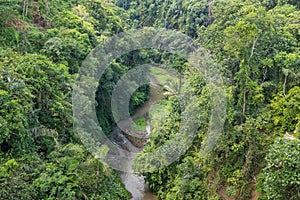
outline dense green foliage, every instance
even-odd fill
[[[221,65],[220,69],[228,81],[226,83],[228,99],[227,106],[227,117],[222,135],[213,151],[204,158],[200,156],[201,143],[207,136],[210,108],[207,89],[201,75],[193,74],[187,69],[184,76],[195,88],[201,109],[198,133],[193,144],[184,156],[168,167],[151,173],[145,173],[151,189],[157,193],[161,199],[223,199],[230,197],[236,199],[246,199],[253,198],[258,194],[255,190],[256,180],[261,170],[266,167],[260,179],[262,199],[299,199],[299,168],[292,164],[283,167],[282,176],[276,178],[281,181],[273,183],[275,175],[267,165],[271,165],[270,154],[264,159],[275,138],[280,137],[287,133],[299,138],[299,117],[300,111],[299,100],[299,23],[300,15],[297,1],[284,2],[280,1],[276,2],[260,1],[249,1],[235,0],[233,1],[214,1],[211,5],[212,22],[192,24],[197,30],[197,34],[192,34],[184,29],[186,21],[178,26],[180,30],[189,34],[210,51]],[[170,111],[169,120],[155,126],[148,145],[144,150],[145,154],[158,148],[176,135],[180,121],[180,113],[176,99],[171,99],[167,107]],[[285,162],[290,151],[295,160],[290,161],[296,163],[299,156],[299,140],[294,139],[295,148],[278,143],[282,155],[277,162]],[[162,9],[162,5],[170,3],[170,8],[176,4],[165,0],[163,4],[156,4],[151,1],[145,1],[151,5],[145,12]],[[164,12],[170,11],[163,6]],[[160,22],[153,23],[160,26]],[[135,166],[139,169],[144,166]],[[139,159],[144,159],[142,154]],[[176,19],[171,21],[177,23]],[[208,12],[203,10],[203,14]]]
[[[286,136],[286,138],[277,140],[275,142],[271,147],[270,152],[267,154],[266,159],[268,163],[261,174],[261,182],[259,182],[261,187],[262,193],[261,199],[297,199],[299,192],[299,179],[300,181],[299,172],[299,166],[300,158],[299,154],[300,148],[299,142],[294,138],[290,136]]]
[[[92,49],[105,37],[126,28],[121,19],[122,14],[117,7],[112,5],[108,6],[99,1],[88,1],[81,5],[77,5],[69,1],[0,1],[1,26],[0,53],[0,180],[1,189],[0,199],[127,199],[131,196],[125,189],[118,174],[95,159],[82,147],[73,126],[71,103],[71,88],[81,63]],[[96,16],[99,15],[108,19],[102,24],[98,23],[104,18]],[[97,32],[97,29],[101,29],[103,33]],[[98,5],[103,9],[98,9]]]
[[[122,183],[118,173],[92,157],[82,145],[73,126],[71,98],[72,85],[83,61],[93,48],[110,36],[130,29],[151,26],[178,30],[188,35],[210,52],[214,60],[220,64],[220,70],[224,78],[227,102],[227,116],[222,134],[212,152],[204,156],[200,152],[201,146],[206,138],[211,113],[210,88],[204,81],[202,75],[194,72],[185,61],[170,53],[152,49],[131,52],[112,62],[100,80],[96,96],[97,103],[96,108],[100,125],[107,135],[116,126],[111,111],[111,97],[115,83],[129,70],[143,63],[162,63],[179,71],[184,78],[193,88],[197,96],[197,104],[200,108],[199,119],[199,128],[192,145],[183,156],[166,168],[144,174],[151,190],[157,194],[160,199],[248,199],[260,195],[259,199],[283,200],[300,198],[300,171],[299,167],[300,149],[300,31],[300,5],[298,0],[140,0],[115,0],[110,2],[102,0],[73,1],[53,0],[0,0],[0,183],[1,187],[0,199],[129,199],[130,195]],[[175,92],[166,87],[168,98],[161,104],[170,112],[167,120],[151,124],[152,134],[138,159],[144,159],[146,153],[158,148],[176,135],[180,125],[182,111]],[[136,91],[130,101],[130,111],[132,115],[136,108],[149,98],[149,86],[143,86]],[[136,169],[148,167],[136,164]],[[146,121],[140,120],[140,125],[145,126]]]

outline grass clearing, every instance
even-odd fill
[[[142,117],[140,118],[136,120],[135,119],[135,124],[132,125],[132,129],[138,131],[146,131],[146,125],[147,123],[145,117]]]
[[[165,85],[169,82],[177,82],[178,80],[178,79],[175,74],[173,74],[170,72],[164,69],[157,67],[150,67],[150,71],[151,75],[153,75],[156,79],[160,85]]]

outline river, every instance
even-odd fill
[[[126,173],[122,173],[121,177],[128,191],[129,191],[133,194],[132,200],[158,200],[157,196],[152,193],[149,190],[147,183],[145,181],[143,176],[138,176],[134,174]],[[144,103],[144,104],[137,109],[132,117],[133,120],[136,120],[146,115],[151,108],[162,99],[164,98],[164,96],[160,89],[161,88],[157,82],[154,78],[151,78],[150,89],[150,96],[149,100]],[[150,120],[147,120],[146,131],[149,135],[151,132]]]
[[[134,174],[131,166],[135,157],[137,153],[142,151],[143,147],[138,148],[127,138],[119,128],[116,128],[110,136],[110,140],[115,144],[124,150],[128,150],[126,154],[122,155],[127,157],[129,161],[124,162],[120,162],[121,171],[121,178],[126,188],[132,195],[131,200],[156,200],[159,198],[150,191],[144,177]],[[132,118],[134,120],[141,119],[139,118],[145,117],[147,120],[146,131],[145,129],[146,134],[150,135],[151,131],[150,119],[149,114],[149,110],[165,97],[161,90],[162,86],[166,84],[160,77],[168,75],[172,80],[177,77],[173,75],[168,72],[168,71],[155,67],[151,69],[155,73],[150,75],[150,95],[149,100],[144,103],[144,104],[137,108]],[[125,119],[124,124],[129,123]]]
[[[138,148],[131,143],[124,135],[121,130],[117,128],[111,136],[110,140],[118,145],[124,149],[129,149],[134,153],[127,155],[131,162],[124,162],[121,167],[123,172],[121,172],[121,178],[126,188],[132,195],[132,200],[158,200],[157,196],[151,193],[145,180],[143,176],[139,176],[133,173],[131,165],[134,159],[134,155],[138,152],[142,151],[142,148]],[[153,106],[160,100],[164,98],[164,96],[160,90],[161,86],[160,86],[152,79],[150,85],[150,96],[149,100],[144,103],[143,105],[136,109],[135,113],[132,117],[133,120],[136,120],[140,118],[145,116],[151,108]],[[151,132],[150,120],[147,120],[146,131],[149,135]]]

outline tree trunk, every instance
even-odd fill
[[[286,95],[286,84],[288,75],[285,75],[285,77],[283,87],[283,93],[285,97]]]
[[[49,15],[49,0],[45,0],[46,8],[46,14]]]
[[[24,21],[25,17],[26,15],[27,17],[28,9],[28,3],[29,5],[28,0],[24,0],[23,3],[23,7],[22,16]]]
[[[29,1],[27,0],[26,0],[27,4],[26,2],[26,9],[25,16],[27,16],[28,12]]]
[[[246,95],[247,91],[248,90],[244,89],[243,100],[243,110],[242,111],[243,115],[245,115],[246,109]]]

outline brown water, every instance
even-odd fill
[[[119,129],[116,129],[111,136],[111,141],[113,141],[122,148],[125,148],[131,151],[125,155],[129,158],[129,162],[122,162],[121,167],[123,172],[121,174],[121,178],[126,188],[132,195],[132,200],[156,200],[159,198],[155,194],[151,193],[146,182],[145,181],[145,177],[134,174],[131,165],[133,162],[134,158],[138,152],[142,151],[142,148],[138,148],[133,145],[123,134]],[[135,113],[132,117],[133,120],[136,120],[146,115],[152,107],[165,97],[161,90],[162,86],[160,84],[154,76],[150,76],[150,96],[149,100],[144,103],[143,105],[136,109]],[[146,132],[149,136],[151,132],[150,119],[147,119]],[[119,122],[121,123],[130,124],[127,119],[123,122]]]
[[[126,189],[132,194],[132,200],[158,200],[157,196],[150,192],[148,187],[143,176],[139,176],[135,174],[131,173],[125,173],[125,172],[121,174],[121,176],[122,180],[125,185]],[[150,97],[148,101],[144,103],[141,107],[138,108],[132,118],[134,120],[138,119],[144,116],[151,108],[154,105],[160,100],[164,98],[164,96],[160,90],[160,86],[152,82],[151,81],[150,88]],[[149,120],[147,120],[147,123],[146,130],[149,135],[151,131]],[[131,166],[126,166],[128,170],[132,172]],[[133,162],[133,158],[132,160],[131,164]],[[141,148],[140,151],[142,150]]]
[[[139,176],[133,173],[132,166],[133,161],[136,154],[142,151],[142,148],[138,148],[135,146],[127,139],[119,128],[116,128],[113,133],[111,133],[110,137],[110,141],[116,144],[119,148],[125,150],[129,151],[119,151],[119,155],[121,155],[127,158],[127,161],[121,162],[119,166],[122,172],[121,174],[121,178],[126,188],[132,195],[132,200],[156,200],[158,199],[156,195],[150,192],[147,184],[143,176]],[[138,108],[132,118],[134,120],[138,119],[146,115],[153,106],[160,100],[164,98],[164,96],[160,90],[161,87],[152,80],[150,86],[150,96],[149,100],[144,103],[143,105]],[[151,131],[150,124],[150,120],[147,120],[147,124],[146,128],[145,133],[149,135]],[[120,123],[128,124],[130,124],[129,120],[124,120]]]
[[[152,106],[156,104],[157,102],[165,97],[162,92],[161,90],[161,86],[157,83],[157,81],[154,77],[150,77],[151,84],[150,85],[150,97],[148,101],[146,101],[143,105],[136,109],[134,114],[132,117],[133,121],[134,120],[138,119],[144,116],[150,110]]]

